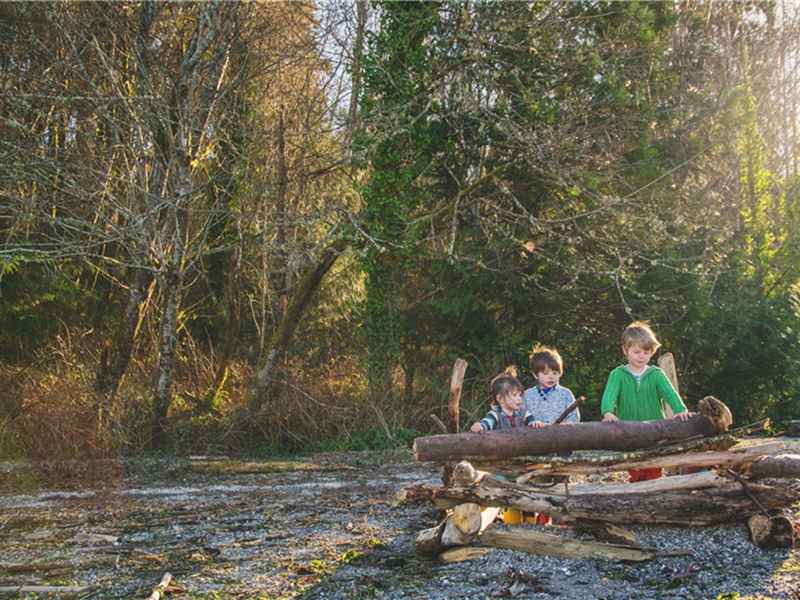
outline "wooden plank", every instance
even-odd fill
[[[482,546],[511,549],[561,558],[600,558],[624,561],[647,561],[657,556],[652,550],[623,545],[610,544],[599,542],[572,539],[528,529],[518,529],[513,531],[491,531],[484,534],[479,541]]]

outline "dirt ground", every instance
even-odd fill
[[[148,598],[166,571],[172,575],[170,592],[174,597],[226,599],[338,598],[486,598],[495,597],[592,599],[643,598],[800,598],[798,550],[759,550],[748,539],[742,524],[692,530],[641,526],[635,530],[643,544],[666,552],[690,548],[694,555],[669,557],[643,563],[627,564],[595,559],[560,559],[498,549],[477,561],[452,565],[418,559],[411,550],[414,533],[436,523],[436,511],[421,505],[392,506],[394,494],[414,481],[440,482],[441,468],[413,462],[408,451],[390,453],[333,453],[308,456],[288,471],[271,473],[198,473],[185,460],[117,461],[94,465],[34,465],[4,463],[0,471],[0,597],[44,597],[24,590],[54,588],[47,598]]]

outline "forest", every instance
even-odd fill
[[[509,365],[517,365],[524,385],[532,385],[527,358],[536,344],[554,346],[565,359],[562,384],[584,398],[583,420],[599,420],[599,401],[609,372],[623,362],[619,333],[634,319],[648,322],[675,358],[682,397],[690,408],[708,394],[730,406],[737,426],[768,417],[777,424],[800,416],[800,5],[787,1],[379,2],[375,1],[145,2],[2,2],[0,10],[0,457],[79,458],[148,452],[277,454],[320,450],[389,448],[436,430],[430,414],[442,415],[447,405],[451,370],[459,357],[468,363],[461,400],[461,427],[489,409],[489,381]]]

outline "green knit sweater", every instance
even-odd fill
[[[664,372],[659,367],[649,366],[640,382],[626,366],[620,366],[611,372],[601,402],[601,416],[608,412],[613,412],[620,420],[639,421],[659,420],[665,417],[662,399],[672,408],[675,414],[687,411],[686,407]]]

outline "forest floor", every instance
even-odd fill
[[[437,512],[423,505],[393,506],[393,496],[411,482],[440,483],[441,468],[414,462],[407,450],[388,453],[324,453],[302,458],[285,472],[266,473],[196,472],[187,460],[173,459],[50,464],[0,463],[0,597],[41,598],[41,594],[24,590],[53,589],[50,598],[148,598],[165,571],[171,573],[171,597],[220,599],[347,598],[427,599],[504,597],[582,600],[637,598],[800,599],[800,550],[760,550],[751,543],[743,523],[703,528],[629,526],[641,544],[665,552],[691,550],[691,556],[668,556],[641,563],[622,563],[599,559],[562,559],[498,549],[478,560],[450,565],[418,558],[411,549],[415,533],[436,523]],[[569,527],[520,525],[568,535],[575,535]]]

